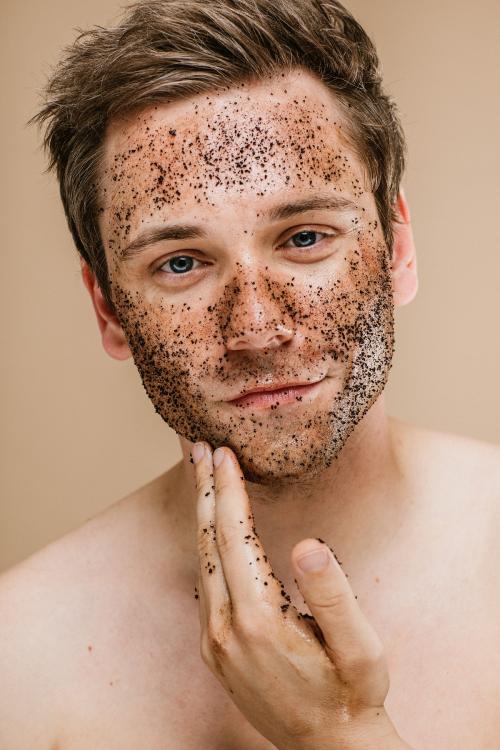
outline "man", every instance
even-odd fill
[[[415,251],[407,202],[401,189],[403,139],[394,106],[382,92],[375,50],[359,25],[338,2],[150,2],[136,4],[119,27],[95,30],[80,38],[54,75],[40,120],[49,122],[46,139],[106,352],[117,360],[133,356],[155,410],[179,435],[184,459],[161,476],[5,574],[0,587],[3,613],[1,747],[62,750],[129,748],[235,750],[351,748],[486,749],[498,746],[499,656],[498,536],[499,452],[495,446],[416,428],[386,416],[383,393],[393,354],[393,307],[411,302],[417,290]],[[299,557],[318,548],[327,551],[327,570],[300,571]]]

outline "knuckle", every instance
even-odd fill
[[[382,647],[374,646],[370,648],[365,648],[349,655],[349,656],[344,662],[345,668],[355,677],[361,677],[385,664],[385,654]]]
[[[216,489],[218,493],[226,493],[224,492],[234,491],[234,487],[230,480],[221,477],[217,477],[216,482]]]
[[[221,627],[227,630],[231,623],[232,617],[232,609],[230,601],[227,599],[220,604],[216,614],[218,624],[221,623]]]
[[[383,644],[379,636],[372,629],[370,635],[365,641],[363,652],[363,663],[368,667],[374,667],[385,663],[386,656]]]
[[[207,635],[208,644],[213,654],[221,656],[226,654],[229,646],[228,642],[229,636],[229,631],[220,618],[220,613],[213,613],[208,619],[206,635]]]
[[[213,491],[213,482],[212,478],[208,475],[202,475],[197,478],[196,484],[198,493],[205,495],[205,493]]]
[[[227,645],[225,642],[218,634],[213,633],[209,635],[209,643],[211,652],[216,659],[220,661],[222,659],[227,655]]]
[[[210,665],[213,665],[220,662],[227,657],[228,651],[228,645],[226,640],[214,626],[211,620],[209,621],[207,629],[202,634],[200,648],[202,658],[204,662]]]
[[[266,629],[260,621],[253,615],[247,611],[235,608],[233,611],[233,627],[235,632],[242,640],[255,642],[261,641],[266,637]]]
[[[367,651],[367,658],[370,664],[377,666],[385,663],[386,659],[385,651],[382,644],[380,643],[374,643],[372,647]]]
[[[287,724],[287,731],[290,736],[295,739],[306,738],[311,734],[312,730],[310,719],[303,718],[303,717],[297,714],[289,717]]]
[[[221,552],[228,551],[232,550],[235,546],[238,538],[234,529],[221,524],[219,524],[216,530],[217,545]]]
[[[322,597],[321,601],[313,601],[311,597],[311,605],[318,609],[337,610],[335,609],[345,608],[349,602],[349,594],[345,592],[342,591],[338,592],[332,592]]]
[[[356,676],[360,676],[365,674],[368,670],[372,668],[372,662],[367,658],[366,654],[360,654],[355,654],[351,656],[348,662],[348,666],[350,673]]]
[[[212,545],[211,535],[212,531],[208,523],[201,526],[198,530],[198,546],[202,553],[208,552]]]

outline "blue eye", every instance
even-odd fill
[[[162,266],[157,270],[165,270],[165,266],[170,265],[170,271],[165,271],[166,273],[170,273],[180,275],[193,270],[193,264],[198,261],[194,258],[190,256],[184,256],[176,256],[168,259],[163,266]]]
[[[172,275],[186,275],[193,270],[204,265],[202,262],[191,256],[187,255],[178,255],[167,259],[157,270]],[[314,248],[318,243],[317,237],[320,236],[320,240],[324,237],[333,237],[336,235],[312,230],[302,230],[291,237],[282,247],[292,249],[305,249]],[[293,241],[293,245],[288,244]],[[193,265],[198,263],[198,266]]]
[[[287,242],[294,241],[296,248],[306,248],[314,246],[316,243],[315,239],[314,239],[316,235],[320,235],[329,236],[325,233],[320,232],[313,230],[304,230],[292,236]],[[283,247],[287,247],[286,243]]]

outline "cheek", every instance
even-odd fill
[[[362,340],[366,345],[367,334],[373,322],[374,310],[384,308],[384,327],[389,334],[392,305],[392,291],[390,270],[385,243],[378,241],[369,232],[358,238],[346,255],[344,263],[334,278],[324,280],[323,286],[315,288],[314,294],[307,294],[311,312],[307,322],[310,331],[319,332],[323,340],[328,343],[332,350],[337,352],[341,359],[345,358],[360,345]]]
[[[376,295],[385,294],[388,286],[391,282],[390,261],[386,244],[373,230],[359,231],[355,242],[350,249],[346,257],[344,272],[341,279],[341,283],[344,293],[354,300],[356,299],[360,302],[368,301]]]
[[[304,355],[310,343],[315,352],[321,340],[332,343],[345,335],[350,340],[349,331],[361,317],[369,312],[374,299],[389,292],[390,278],[387,249],[371,228],[366,231],[359,231],[341,264],[318,280],[311,277],[305,283],[298,272],[291,281],[283,282],[261,277],[258,283],[258,290],[264,305],[269,305],[269,315],[292,324],[303,333]],[[242,291],[242,279],[235,278],[209,307],[196,308],[186,302],[175,305],[159,300],[148,300],[144,294],[136,290],[129,290],[115,282],[112,286],[113,296],[120,320],[135,358],[145,363],[147,357],[150,365],[179,371],[180,367],[199,372],[207,370],[208,364],[224,354],[225,341],[237,320]]]
[[[357,253],[354,253],[350,260],[359,261],[360,267],[364,268],[366,274],[371,277],[377,277],[386,276],[390,271],[390,261],[389,252],[378,221],[368,222],[367,228],[361,230],[357,233],[356,244]]]
[[[187,302],[180,306],[168,305],[148,301],[145,296],[137,291],[130,291],[115,282],[112,288],[114,302],[118,317],[136,361],[145,364],[147,359],[150,366],[168,367],[170,363],[177,370],[181,360],[185,366],[196,366],[197,362],[205,360],[207,353],[201,343],[204,336],[203,330],[206,326],[201,315],[193,312]]]

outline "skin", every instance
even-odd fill
[[[132,170],[129,151],[143,124],[198,130],[203,139],[211,134],[209,114],[217,101],[233,127],[250,127],[254,112],[271,117],[275,97],[293,112],[307,94],[310,112],[322,112],[340,124],[334,102],[313,78],[294,76],[245,90],[251,98],[244,108],[243,89],[141,112],[139,119],[112,123],[106,137],[101,224],[117,302],[120,287],[126,304],[115,315],[106,305],[89,269],[82,264],[83,278],[93,300],[105,350],[116,359],[131,357],[133,343],[157,404],[173,422],[203,406],[193,395],[204,394],[206,428],[224,416],[231,428],[238,413],[247,428],[232,429],[233,440],[258,442],[260,431],[279,447],[266,463],[256,454],[263,477],[240,485],[245,455],[229,452],[240,463],[226,499],[199,491],[190,453],[194,445],[180,433],[183,461],[1,577],[2,637],[0,641],[0,671],[7,681],[0,705],[2,747],[68,750],[164,746],[226,750],[272,750],[265,729],[298,732],[300,725],[285,726],[288,717],[306,705],[306,717],[321,715],[334,682],[322,682],[318,664],[330,666],[341,649],[338,626],[328,631],[332,603],[349,603],[351,632],[363,621],[368,634],[381,636],[390,671],[391,689],[384,704],[389,721],[382,741],[365,730],[338,744],[347,747],[399,747],[391,725],[415,748],[482,749],[494,747],[498,737],[498,555],[499,461],[496,447],[423,429],[386,417],[382,391],[326,469],[320,471],[318,459],[330,460],[326,438],[340,434],[329,412],[347,399],[355,343],[347,336],[338,371],[309,401],[258,412],[262,427],[254,434],[249,412],[230,412],[223,402],[230,389],[265,374],[310,374],[312,365],[329,365],[328,350],[337,333],[331,319],[306,295],[330,282],[335,268],[347,292],[330,307],[337,320],[346,319],[350,297],[362,288],[381,289],[385,268],[390,274],[394,306],[409,303],[416,291],[415,253],[406,199],[400,193],[393,255],[386,266],[374,251],[382,237],[361,258],[362,276],[350,264],[358,239],[355,232],[338,241],[343,249],[309,264],[284,256],[281,243],[301,229],[332,230],[339,220],[333,212],[315,212],[272,223],[263,214],[279,198],[291,198],[285,168],[302,198],[311,187],[297,178],[305,163],[295,164],[284,149],[268,170],[270,179],[232,183],[238,165],[218,163],[222,183],[206,185],[201,155],[175,183],[185,202],[136,206],[152,165],[144,153]],[[202,220],[208,237],[152,247],[145,266],[118,263],[120,232],[131,226],[122,243],[134,238],[146,220]],[[210,668],[222,631],[208,628],[209,614],[226,593],[219,576],[222,567],[230,600],[238,602],[252,585],[260,596],[266,576],[274,588],[250,621],[237,607],[229,650],[217,653],[226,681],[222,687],[201,661],[198,647]],[[144,269],[183,248],[216,268],[181,293],[154,282]],[[317,590],[298,574],[297,557],[321,538],[330,550],[330,573]],[[295,691],[286,689],[286,677],[295,673],[293,657],[301,647],[308,651],[302,665],[309,680],[297,707]],[[307,442],[316,452],[317,470],[286,478]],[[344,150],[351,169],[363,170],[338,128],[324,148]],[[266,666],[279,664],[285,677],[280,693],[265,692]],[[171,370],[162,358],[155,383],[151,362],[157,338],[168,353],[178,355]],[[223,529],[248,503],[251,527],[230,536]],[[159,389],[164,377],[171,388],[184,377],[182,399],[170,404]],[[301,422],[300,445],[284,446],[279,430],[291,431],[293,419]],[[230,319],[210,317],[206,307],[227,302],[234,295]],[[327,344],[304,314],[308,307],[332,336]],[[213,534],[200,537],[198,512],[212,514]],[[291,124],[274,118],[283,143],[289,142]],[[126,154],[122,175],[113,180],[114,157]],[[311,747],[331,749],[332,741],[315,734]],[[390,351],[390,325],[380,332],[385,351]],[[182,364],[191,360],[196,379],[183,376]],[[361,294],[360,321],[366,320],[369,300]],[[283,293],[304,307],[284,307]],[[288,706],[275,719],[272,706]],[[286,335],[288,315],[296,327]],[[167,174],[167,154],[158,162]],[[240,671],[251,680],[230,679]],[[240,276],[253,283],[234,285]],[[353,649],[367,642],[358,636]],[[363,348],[374,340],[364,335]]]
[[[372,194],[364,186],[364,167],[346,140],[341,113],[324,84],[299,69],[283,78],[152,108],[111,124],[106,136],[101,185],[103,203],[100,222],[117,314],[109,310],[89,268],[82,262],[83,279],[91,295],[106,351],[117,360],[133,356],[155,409],[178,432],[185,461],[173,480],[186,543],[191,549],[185,562],[194,585],[196,570],[194,487],[189,464],[189,449],[193,440],[204,439],[214,447],[223,443],[234,450],[246,480],[260,532],[286,585],[293,588],[288,562],[290,547],[306,535],[326,539],[352,574],[377,557],[408,516],[404,486],[383,401],[383,389],[390,366],[393,343],[393,306],[409,303],[417,289],[415,251],[407,203],[402,192],[397,205],[402,223],[394,225],[395,237],[391,260],[385,245]],[[243,410],[224,402],[257,382],[315,379],[327,375],[314,399],[271,410]],[[208,235],[203,239],[159,242],[130,260],[121,260],[122,250],[147,227],[165,222],[201,223]],[[358,210],[343,212],[322,209],[272,223],[263,216],[275,204],[326,190],[356,203]],[[306,261],[289,239],[304,229],[337,234],[332,240],[319,234],[318,250]],[[196,258],[190,278],[172,278],[172,265],[166,259],[185,254]],[[353,332],[361,333],[359,346]],[[193,143],[208,144],[195,150]]]
[[[282,487],[313,478],[330,467],[353,430],[386,384],[393,353],[393,305],[389,258],[372,196],[365,188],[362,166],[347,149],[340,112],[328,100],[313,101],[303,80],[291,103],[283,85],[283,99],[266,85],[219,97],[206,96],[196,103],[138,114],[128,125],[109,134],[102,189],[105,199],[100,227],[107,249],[116,311],[145,388],[158,413],[181,436],[191,442],[202,438],[214,446],[228,445],[236,452],[246,478],[258,484]],[[310,406],[261,411],[230,406],[224,401],[259,383],[315,381],[326,377],[320,400]],[[205,241],[157,244],[139,257],[119,262],[124,248],[149,226],[179,218],[211,229]],[[262,214],[280,198],[294,200],[319,192],[352,201],[352,208],[294,217],[275,224],[263,221]],[[197,253],[168,261],[165,254],[181,250]],[[310,228],[301,236],[292,226],[308,218]],[[180,262],[196,268],[175,275]],[[294,234],[307,245],[294,247]],[[254,320],[248,331],[244,325],[250,314]]]
[[[218,448],[213,455],[208,445],[197,442],[193,450],[197,488],[197,534],[200,556],[200,607],[201,653],[205,662],[233,698],[234,702],[252,725],[277,748],[299,750],[329,748],[336,745],[348,748],[366,747],[402,750],[409,747],[399,736],[384,707],[389,685],[388,669],[381,641],[361,610],[335,556],[320,539],[303,542],[295,546],[293,559],[299,587],[313,614],[309,621],[282,599],[290,599],[280,587],[258,537],[241,469],[233,453],[226,448]]]
[[[334,545],[340,538],[356,560],[357,544],[363,544],[363,561],[376,554],[404,524],[409,511],[401,494],[402,485],[382,396],[391,364],[394,345],[394,305],[409,302],[416,292],[415,254],[406,201],[401,192],[397,205],[402,223],[396,226],[392,257],[387,247],[363,166],[350,141],[342,112],[322,83],[300,70],[277,79],[136,112],[108,127],[100,184],[100,227],[107,258],[115,311],[109,310],[89,269],[82,263],[83,277],[93,301],[106,350],[118,360],[132,356],[156,411],[179,435],[185,459],[173,479],[186,554],[183,567],[196,582],[196,487],[188,454],[194,440],[231,448],[245,481],[260,534],[283,590],[292,590],[297,570],[290,566],[290,547],[308,534]],[[230,405],[226,401],[259,384],[321,381],[314,394],[294,403],[263,409]],[[131,254],[144,232],[165,223],[199,224],[206,234],[202,237],[151,242]],[[313,193],[344,202],[341,206],[315,209],[272,220],[266,215],[276,204],[308,199]]]

